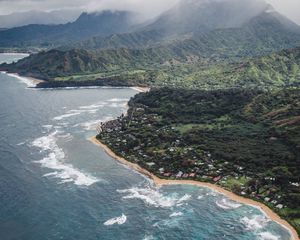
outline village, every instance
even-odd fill
[[[280,189],[273,184],[276,178],[266,177],[263,178],[248,171],[242,166],[225,161],[219,161],[213,158],[212,154],[208,151],[204,151],[198,145],[188,145],[172,125],[166,127],[161,121],[161,117],[157,114],[145,114],[145,109],[141,106],[129,109],[128,115],[124,115],[114,120],[99,124],[98,129],[98,138],[110,147],[114,152],[131,162],[136,163],[163,179],[192,180],[214,183],[239,195],[246,196],[264,203],[274,208],[281,209],[285,207],[281,200]],[[143,131],[137,133],[136,129],[140,129],[143,125]],[[299,183],[290,183],[291,185],[299,187]]]

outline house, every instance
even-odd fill
[[[299,187],[300,185],[298,182],[292,183],[294,182],[289,183],[293,186]]]
[[[196,173],[190,173],[189,176],[190,178],[194,178],[196,175]]]
[[[217,182],[223,177],[219,176],[214,178],[213,179],[214,182]]]
[[[151,163],[145,163],[150,167],[151,167],[155,165],[155,163],[153,162],[149,162]]]
[[[276,204],[276,208],[281,209],[283,208],[283,205],[282,204],[278,204],[277,206]]]
[[[181,178],[183,174],[183,173],[184,172],[180,171],[176,174],[176,178]]]

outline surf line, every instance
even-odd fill
[[[269,218],[283,227],[288,230],[291,236],[291,240],[300,240],[297,232],[287,221],[283,219],[271,209],[262,203],[235,194],[218,186],[211,183],[202,182],[193,180],[170,180],[162,179],[153,174],[147,170],[136,164],[128,161],[124,158],[119,156],[113,152],[110,148],[95,137],[88,139],[96,145],[101,147],[107,154],[119,162],[144,175],[152,179],[155,185],[159,186],[172,185],[191,185],[200,187],[204,187],[212,189],[220,193],[237,202],[255,207],[258,209]]]

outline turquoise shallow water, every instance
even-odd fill
[[[0,77],[0,234],[0,240],[14,239],[31,240],[50,239],[83,240],[130,239],[134,240],[153,239],[232,239],[241,240],[260,239],[264,240],[289,239],[289,234],[286,229],[268,219],[258,209],[231,201],[222,195],[205,188],[189,186],[171,186],[159,188],[154,187],[148,179],[118,163],[104,153],[103,150],[89,142],[88,138],[95,135],[95,127],[97,123],[116,117],[126,110],[126,103],[136,92],[130,89],[115,89],[111,88],[42,90],[30,89],[18,79],[2,73]],[[0,61],[13,60],[23,56],[0,55]]]

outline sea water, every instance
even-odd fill
[[[31,89],[19,78],[0,73],[0,233],[0,240],[54,240],[58,239],[73,240],[119,240],[127,239],[134,240],[158,239],[245,240],[255,239],[268,240],[287,240],[290,236],[286,229],[272,221],[256,208],[232,201],[220,194],[209,189],[190,186],[168,186],[157,188],[145,177],[118,163],[104,152],[100,147],[93,144],[88,139],[96,134],[96,127],[100,122],[115,118],[126,111],[128,100],[138,92],[127,88],[61,89]],[[0,61],[13,61],[24,56],[10,55],[0,55]]]

